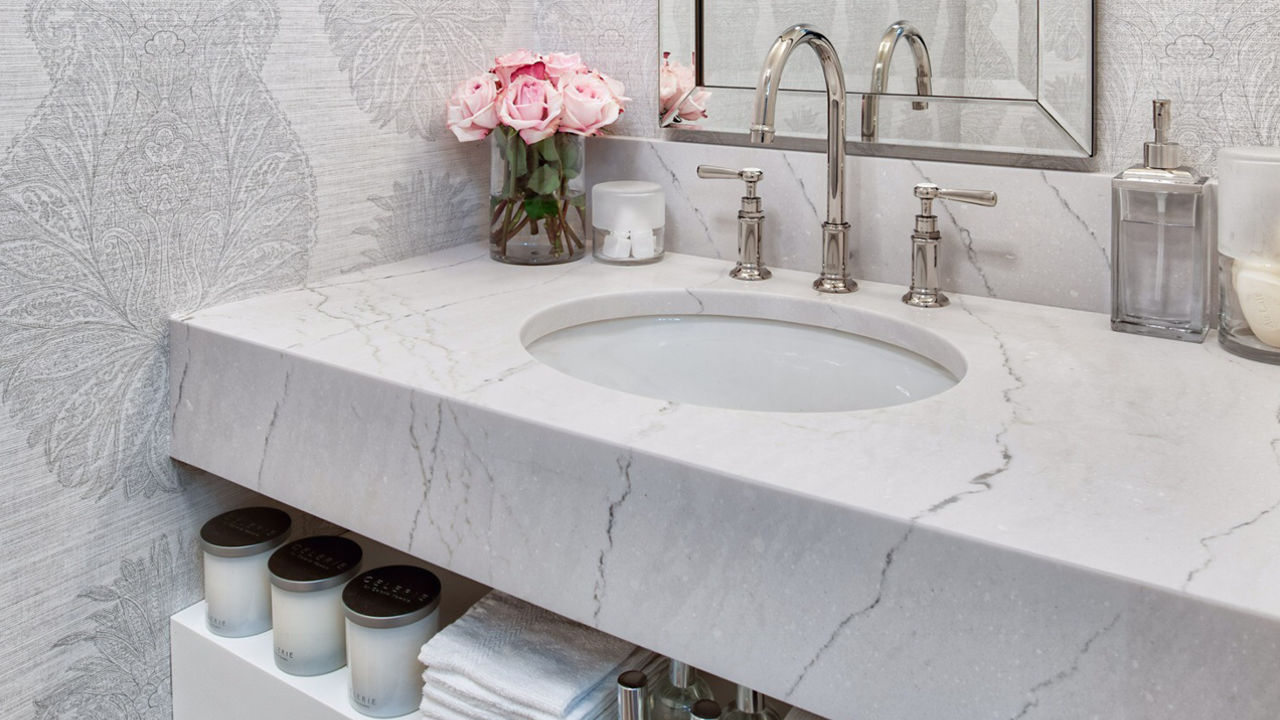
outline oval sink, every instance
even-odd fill
[[[957,384],[965,371],[960,352],[933,333],[881,315],[827,303],[728,291],[664,291],[605,296],[558,305],[537,314],[525,325],[521,341],[537,360],[566,374],[608,388],[674,402],[733,409],[781,412],[822,412],[859,410],[903,404],[933,396]]]

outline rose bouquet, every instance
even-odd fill
[[[490,223],[491,253],[496,260],[526,264],[543,264],[575,260],[585,254],[586,202],[583,183],[584,137],[595,135],[618,119],[628,101],[619,82],[584,65],[577,54],[551,53],[542,55],[522,49],[497,58],[492,69],[459,85],[446,105],[446,125],[463,142],[491,138],[492,155]]]

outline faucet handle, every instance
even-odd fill
[[[771,272],[764,264],[762,258],[763,226],[764,215],[761,198],[757,195],[756,186],[763,178],[763,171],[757,168],[745,168],[738,170],[701,164],[697,169],[698,177],[707,179],[743,180],[746,184],[746,195],[741,198],[741,205],[738,215],[738,246],[739,254],[737,263],[730,273],[731,278],[746,281],[757,281],[771,278]]]
[[[747,198],[756,198],[756,184],[762,180],[764,175],[763,170],[756,168],[745,168],[738,170],[718,166],[706,165],[698,165],[697,170],[698,177],[705,179],[716,179],[743,180],[747,186]]]
[[[921,200],[921,216],[927,216],[932,214],[932,200],[952,200],[989,207],[997,205],[998,195],[991,191],[944,189],[933,183],[921,183],[915,186],[914,195]]]
[[[931,308],[946,307],[950,300],[939,289],[937,262],[940,234],[932,205],[935,200],[951,200],[989,207],[997,205],[998,195],[993,191],[944,189],[933,183],[922,183],[915,186],[914,194],[921,202],[921,213],[916,216],[914,231],[912,235],[912,276],[910,289],[902,298],[903,302],[916,307]]]

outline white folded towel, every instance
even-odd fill
[[[522,702],[516,703],[505,697],[497,696],[465,675],[430,667],[424,675],[424,699],[438,703],[453,711],[466,714],[470,717],[499,718],[506,720],[516,716],[533,720],[590,720],[613,708],[616,701],[616,676],[625,670],[636,669],[651,673],[656,671],[660,658],[647,650],[636,648],[625,660],[603,677],[565,714],[551,716]]]
[[[419,658],[425,664],[423,713],[429,718],[444,720],[472,719],[589,720],[614,699],[616,675],[623,670],[653,664],[653,656],[633,645],[494,590],[456,622],[440,632],[425,645]]]

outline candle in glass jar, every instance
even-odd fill
[[[393,717],[412,712],[421,703],[423,666],[418,659],[422,646],[438,632],[441,584],[436,575],[423,568],[405,565],[395,565],[378,568],[364,573],[348,583],[343,592],[344,609],[346,616],[347,654],[350,671],[350,701],[357,711],[373,717]]]
[[[350,539],[334,536],[314,536],[293,542],[277,550],[269,560],[275,663],[283,672],[305,676],[325,674],[345,665],[345,638],[341,596],[344,585],[357,574],[362,555],[361,547]]]
[[[215,634],[227,637],[244,637],[258,634],[270,629],[272,622],[267,564],[272,552],[286,541],[291,525],[290,515],[282,510],[266,507],[248,507],[230,511],[212,518],[201,527],[199,544],[203,552],[203,563],[207,627]]]

